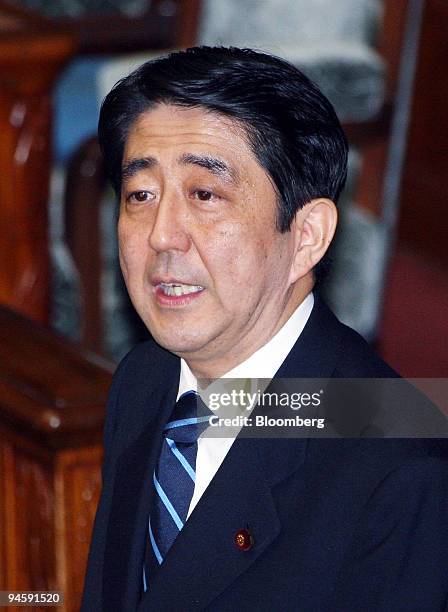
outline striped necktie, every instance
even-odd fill
[[[196,472],[197,440],[199,436],[207,427],[211,413],[195,391],[188,391],[181,396],[176,403],[170,418],[163,431],[164,437],[158,463],[153,475],[154,495],[154,503],[148,522],[148,534],[143,572],[143,591],[147,590],[151,579],[164,560],[175,539],[185,524],[194,489]]]

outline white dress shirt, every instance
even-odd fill
[[[221,377],[224,378],[272,379],[278,370],[302,332],[311,313],[314,303],[314,298],[311,292],[302,302],[279,331],[264,345],[243,362]],[[187,520],[219,468],[233,443],[236,438],[199,437],[196,464],[196,476],[194,492],[190,503]],[[177,398],[189,390],[197,390],[197,380],[186,363],[182,358],[178,393]]]

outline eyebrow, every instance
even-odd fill
[[[158,163],[154,157],[145,157],[141,158],[135,158],[130,160],[122,166],[121,173],[121,180],[124,182],[130,179],[134,176],[139,172],[146,169],[150,169]]]
[[[192,164],[204,168],[213,174],[236,183],[239,181],[239,176],[236,168],[229,165],[221,159],[207,155],[199,155],[187,153],[181,156],[180,162],[184,164]]]
[[[239,183],[239,175],[236,169],[225,162],[221,159],[208,155],[201,155],[186,153],[179,158],[179,162],[184,165],[195,165],[204,168],[213,174],[235,183]],[[156,158],[149,156],[148,157],[136,158],[130,160],[122,166],[121,175],[121,179],[124,183],[129,180],[138,173],[143,170],[151,169],[159,163]]]

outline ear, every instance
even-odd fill
[[[291,226],[291,230],[295,237],[295,249],[293,262],[290,275],[290,282],[294,283],[309,273],[322,258],[328,249],[335,233],[338,218],[336,204],[327,198],[314,199],[298,210]]]

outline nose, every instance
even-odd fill
[[[175,194],[165,193],[159,202],[149,237],[149,244],[156,252],[173,251],[188,252],[191,242],[189,234],[187,230],[187,211],[182,202],[182,198]]]

